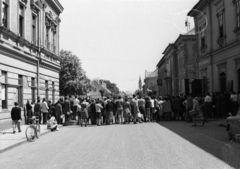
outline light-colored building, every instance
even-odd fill
[[[191,85],[191,80],[189,79],[196,79],[196,57],[195,36],[195,32],[193,28],[192,30],[191,30],[185,34],[180,34],[179,36],[174,43],[170,43],[166,48],[163,53],[163,56],[157,65],[158,69],[158,78],[159,94],[163,96],[168,95],[170,95],[189,94],[191,91],[189,86]]]
[[[0,119],[10,119],[10,111],[13,106],[14,102],[18,102],[22,108],[27,100],[36,101],[37,97],[44,98],[53,102],[57,101],[59,97],[59,72],[60,68],[59,55],[59,37],[60,15],[63,11],[63,7],[58,0],[0,0],[0,70],[0,81],[1,85],[0,92]]]
[[[195,26],[196,32],[196,41],[198,53],[197,54],[197,75],[199,78],[203,78],[207,79],[208,92],[240,91],[240,23],[240,0],[200,0],[192,9],[187,15],[194,17]]]
[[[144,96],[148,95],[149,92],[152,92],[158,94],[158,87],[157,83],[158,75],[158,69],[157,69],[152,72],[145,71],[145,77],[144,82],[143,95],[146,95]]]

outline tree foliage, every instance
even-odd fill
[[[120,91],[119,90],[119,89],[116,84],[111,82],[108,80],[102,80],[104,79],[100,80],[102,82],[106,84],[107,89],[109,89],[112,93],[112,95],[118,95]]]
[[[60,55],[60,69],[61,67],[60,74],[60,95],[67,95],[71,94],[82,95],[86,94],[87,92],[94,88],[91,84],[91,83],[90,79],[88,79],[85,72],[82,68],[80,59],[70,51],[67,51],[61,50]]]

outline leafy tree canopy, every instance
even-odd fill
[[[120,91],[119,90],[119,89],[116,84],[109,81],[110,80],[104,80],[102,79],[99,81],[105,83],[107,88],[112,92],[112,95],[118,95]]]
[[[67,95],[71,94],[78,95],[83,95],[87,93],[89,91],[94,88],[92,84],[91,86],[91,82],[90,79],[88,79],[85,72],[82,68],[80,59],[70,51],[67,51],[61,50],[60,55],[60,69],[61,67],[60,74],[60,94],[63,95]]]

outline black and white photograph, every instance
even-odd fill
[[[6,169],[240,169],[240,0],[0,0],[0,169]]]

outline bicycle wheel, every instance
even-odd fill
[[[40,124],[36,124],[36,136],[39,140],[40,136]]]
[[[25,132],[26,137],[29,142],[31,142],[35,140],[35,128],[32,126],[28,126]]]

